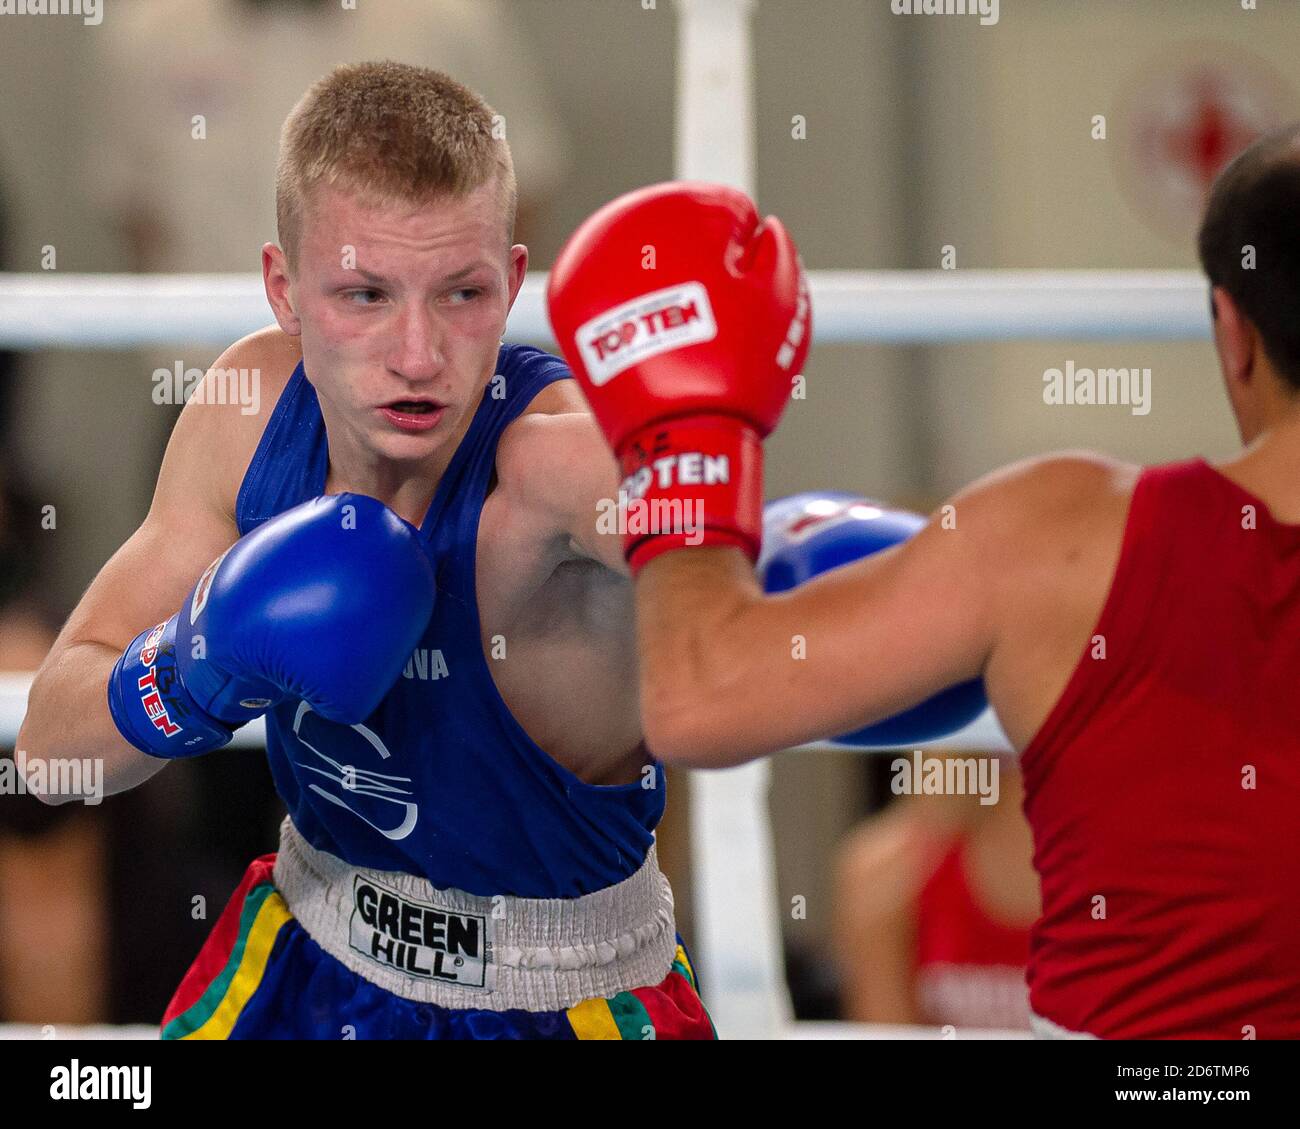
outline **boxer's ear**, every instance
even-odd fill
[[[529,262],[529,253],[527,247],[522,244],[516,244],[510,248],[507,269],[507,289],[508,296],[507,311],[512,309],[526,276]]]
[[[286,255],[282,249],[273,243],[266,243],[262,249],[262,269],[265,293],[274,313],[277,322],[282,330],[291,336],[298,337],[302,331],[301,321],[294,308],[293,293],[293,284]]]
[[[1231,386],[1244,386],[1250,384],[1253,377],[1257,345],[1255,329],[1242,312],[1238,304],[1224,288],[1217,286],[1212,289],[1211,301],[1214,313],[1213,330],[1215,344],[1224,376]]]

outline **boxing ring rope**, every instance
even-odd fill
[[[0,748],[13,748],[16,742],[21,721],[26,709],[27,696],[33,676],[33,672],[0,672]],[[1006,751],[1011,747],[991,711],[987,711],[969,726],[943,740],[906,746],[908,750],[915,748],[934,748],[981,751],[989,750]],[[259,717],[237,731],[229,747],[240,748],[265,748],[265,724]],[[827,742],[812,742],[790,751],[817,752],[892,751],[887,747],[869,750]]]
[[[1194,272],[961,270],[957,271],[813,271],[810,276],[817,344],[917,344],[1024,339],[1198,340],[1210,332],[1205,281]],[[768,803],[771,767],[766,760],[735,769],[692,776],[691,833],[697,908],[696,956],[707,1001],[721,1034],[804,1038],[939,1037],[937,1029],[793,1023],[781,957],[782,944]],[[259,275],[64,275],[0,274],[0,348],[27,350],[58,348],[125,349],[181,343],[221,347],[271,322]],[[755,0],[679,0],[675,176],[728,183],[754,194],[753,87],[749,26]],[[508,323],[509,338],[542,343],[552,340],[543,302],[544,275],[529,274]],[[0,674],[0,745],[13,745],[24,709],[31,674]],[[968,730],[942,743],[945,748],[1006,749],[1006,739],[988,714]],[[260,722],[241,729],[237,744],[259,745],[264,733]],[[969,1031],[961,1037],[1024,1037],[1019,1033]]]
[[[1211,329],[1204,276],[1188,271],[1103,271],[920,270],[914,271],[809,271],[816,344],[927,344],[1029,339],[1186,340],[1207,338]],[[46,348],[122,349],[188,343],[222,347],[272,322],[259,274],[161,275],[69,275],[51,274],[0,274],[0,348],[27,350]],[[551,342],[553,338],[544,308],[545,273],[528,274],[507,325],[512,340]]]

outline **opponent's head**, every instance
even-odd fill
[[[276,185],[279,244],[262,249],[265,287],[282,329],[301,338],[306,371],[316,389],[332,440],[367,454],[402,461],[419,461],[463,435],[495,363],[507,316],[527,269],[527,250],[513,244],[517,191],[512,159],[495,114],[482,99],[443,73],[393,62],[342,65],[314,84],[290,114],[282,130]]]
[[[1300,407],[1300,266],[1300,122],[1268,134],[1251,145],[1222,172],[1213,186],[1198,238],[1200,260],[1211,284],[1215,342],[1228,392],[1243,440],[1248,442]]]

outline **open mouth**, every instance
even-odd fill
[[[394,426],[401,430],[413,432],[430,430],[437,426],[444,412],[445,405],[433,400],[418,399],[393,401],[379,409],[381,414]]]
[[[425,415],[440,409],[444,406],[432,400],[406,400],[392,402],[384,406],[389,410],[404,415]]]

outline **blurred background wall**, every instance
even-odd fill
[[[889,0],[759,0],[754,25],[759,205],[787,221],[810,268],[1191,268],[1199,198],[1220,165],[1260,131],[1300,113],[1293,63],[1300,47],[1300,14],[1289,3],[1244,10],[1238,0],[1003,0],[995,26],[973,17],[894,15]],[[274,131],[301,91],[332,62],[384,54],[449,69],[505,113],[519,168],[533,268],[545,270],[568,232],[592,209],[628,188],[672,177],[675,8],[666,0],[358,0],[355,14],[331,0],[107,0],[101,27],[67,17],[0,17],[0,193],[7,210],[3,268],[38,271],[54,248],[58,270],[258,270],[259,243],[271,237]],[[1229,452],[1236,441],[1208,344],[1057,342],[937,348],[816,346],[807,368],[808,398],[795,402],[770,450],[769,493],[846,488],[922,508],[1003,462],[1060,447],[1094,447],[1141,462]],[[152,404],[150,374],[160,363],[205,367],[217,350],[180,344],[161,353],[51,352],[21,357],[4,456],[60,514],[45,597],[60,616],[143,515],[174,411]],[[786,926],[792,951],[822,953],[829,921],[828,860],[841,833],[872,804],[873,768],[862,757],[778,757],[774,803],[782,901],[804,894],[810,913]],[[1140,417],[1121,407],[1050,407],[1042,402],[1042,373],[1069,361],[1152,369],[1152,411]],[[207,115],[208,141],[191,139],[190,111]],[[155,195],[161,213],[135,207]],[[170,238],[148,226],[162,215]]]

